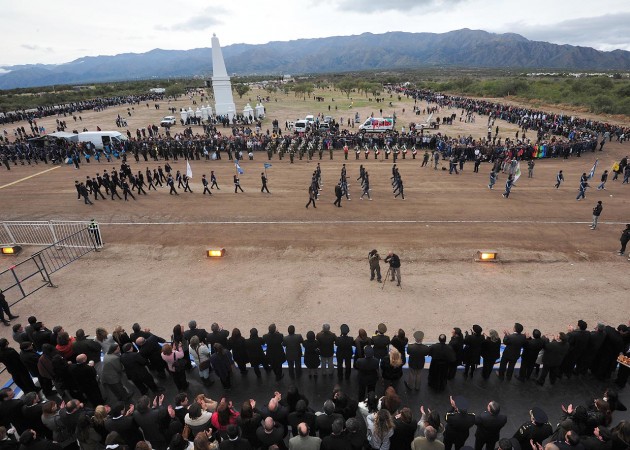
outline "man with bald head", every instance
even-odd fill
[[[289,450],[319,450],[321,445],[321,440],[319,437],[311,436],[309,435],[310,431],[308,425],[303,422],[298,425],[298,434],[294,437],[289,440]]]
[[[275,444],[281,450],[287,450],[287,446],[284,442],[284,427],[280,424],[275,422],[271,417],[267,417],[256,431],[256,436],[262,445],[261,448],[268,448]]]
[[[269,417],[273,419],[275,423],[280,424],[283,428],[284,437],[288,432],[288,409],[280,404],[280,401],[282,397],[280,393],[276,391],[273,398],[271,398],[266,407],[261,408],[261,414],[263,418]]]
[[[90,404],[94,407],[104,404],[97,377],[97,373],[94,367],[95,361],[88,361],[87,355],[83,353],[76,356],[76,363],[70,366],[70,373],[79,389],[85,396]]]

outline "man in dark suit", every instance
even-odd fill
[[[109,432],[116,431],[130,448],[134,448],[139,441],[143,439],[140,431],[132,416],[134,409],[133,403],[127,410],[124,403],[116,403],[111,408],[109,417],[105,419],[104,427]]]
[[[252,447],[248,440],[241,437],[240,434],[239,429],[237,425],[231,424],[227,426],[226,434],[227,432],[227,438],[222,441],[219,446],[219,450],[251,450]]]
[[[5,367],[13,379],[14,383],[24,392],[37,392],[39,389],[35,386],[28,370],[23,364],[17,351],[9,346],[8,340],[4,338],[0,338],[0,361]]]
[[[157,398],[152,407],[150,399],[145,394],[137,400],[137,406],[134,411],[132,416],[135,423],[141,428],[145,439],[151,443],[151,447],[156,450],[167,450],[168,444],[165,431],[168,430],[170,419],[169,411],[163,403],[164,397],[163,395]]]
[[[149,362],[150,369],[155,372],[160,379],[166,379],[165,370],[165,363],[161,356],[161,348],[160,343],[165,343],[164,339],[151,334],[148,338],[138,337],[135,342],[139,349],[139,353]]]
[[[536,383],[541,386],[543,386],[548,373],[550,376],[550,381],[552,385],[555,383],[556,379],[560,374],[560,368],[565,357],[570,349],[567,341],[567,337],[565,333],[558,333],[560,334],[550,341],[546,338],[544,345],[544,351],[542,360],[543,366],[539,377]]]
[[[69,369],[71,375],[74,380],[76,385],[85,396],[94,408],[99,405],[103,405],[104,401],[100,389],[95,368],[94,367],[94,361],[88,361],[86,354],[79,354],[76,358],[76,363],[71,365]]]
[[[286,357],[283,346],[283,335],[277,331],[275,324],[270,324],[268,330],[270,331],[262,337],[267,346],[266,353],[266,359],[274,373],[277,381],[281,380],[283,378],[282,367],[282,363],[286,361]]]
[[[22,407],[22,414],[31,429],[35,430],[38,435],[51,440],[53,436],[52,431],[45,426],[42,421],[43,405],[37,393],[33,392],[25,394],[22,398],[24,404]]]
[[[42,351],[42,346],[45,344],[52,344],[52,332],[45,327],[41,322],[37,322],[31,326],[33,331],[31,335],[32,339],[30,340],[33,342],[34,346],[37,351]]]
[[[514,333],[508,334],[507,330],[504,331],[504,337],[503,342],[505,346],[500,362],[500,366],[497,375],[502,380],[506,378],[509,382],[512,377],[516,362],[519,358],[526,339],[525,335],[522,334],[523,326],[519,323],[515,323],[514,328]]]
[[[6,429],[10,429],[12,424],[19,433],[25,431],[29,425],[25,420],[22,413],[22,410],[24,403],[22,399],[16,399],[14,391],[10,388],[4,388],[0,390],[0,426],[4,426]]]
[[[211,350],[211,353],[215,353],[215,349],[214,344],[219,343],[225,348],[229,348],[228,341],[229,331],[225,330],[217,323],[213,323],[211,326],[211,332],[207,334],[206,340],[208,345]]]
[[[197,323],[194,319],[188,322],[189,329],[183,333],[185,339],[190,342],[190,341],[193,336],[197,336],[201,342],[206,343],[207,334],[206,330],[201,328],[197,328]]]
[[[343,419],[336,419],[333,423],[331,429],[331,433],[327,436],[323,438],[321,443],[320,450],[351,450],[352,448],[350,442],[348,442],[344,433],[344,423]]]
[[[485,450],[494,450],[496,444],[500,437],[500,430],[507,424],[507,416],[500,414],[500,406],[498,402],[492,401],[487,404],[487,411],[475,417],[475,422],[477,426],[475,436],[475,450],[481,450],[485,445]]]
[[[341,335],[335,339],[337,364],[337,370],[338,380],[341,381],[344,376],[344,364],[345,366],[345,379],[348,380],[351,374],[351,364],[353,353],[353,345],[354,341],[352,337],[348,335],[350,331],[348,324],[342,324],[340,328]]]
[[[587,358],[587,352],[590,338],[590,334],[587,323],[583,320],[579,320],[577,324],[579,328],[569,327],[569,332],[567,336],[570,349],[565,362],[563,365],[563,373],[568,377],[578,372],[579,368],[584,366],[584,362]]]
[[[294,325],[290,325],[288,328],[288,335],[284,336],[283,343],[285,347],[287,363],[288,363],[289,375],[291,379],[301,375],[302,363],[302,346],[303,338],[301,334],[296,334]]]
[[[425,365],[425,358],[429,353],[429,347],[423,344],[422,343],[425,334],[421,331],[416,331],[413,336],[415,341],[415,343],[408,345],[407,349],[409,369],[408,374],[408,379],[404,382],[407,389],[415,389],[417,392],[420,388],[420,374]]]
[[[85,409],[83,403],[75,399],[67,401],[64,408],[59,409],[59,419],[61,424],[71,436],[75,436],[76,429],[81,415],[86,415],[94,412]]]
[[[321,362],[322,372],[323,375],[333,375],[334,365],[333,361],[334,353],[334,347],[336,335],[330,331],[330,325],[326,323],[322,325],[322,330],[315,336],[319,344]]]
[[[88,361],[92,361],[95,363],[100,363],[101,359],[101,354],[102,348],[100,344],[94,340],[86,338],[85,333],[83,329],[78,329],[76,332],[76,339],[72,346],[74,354],[86,354]]]
[[[40,356],[34,349],[32,342],[28,341],[20,343],[20,359],[29,372],[32,377],[40,378],[40,375],[38,367],[38,363]],[[50,395],[51,392],[45,392],[46,395]]]
[[[308,410],[306,401],[301,399],[296,404],[295,411],[288,414],[287,423],[291,428],[293,437],[298,435],[298,424],[305,423],[308,427],[311,436],[316,436],[316,415]]]
[[[130,336],[130,340],[133,342],[136,342],[137,338],[142,337],[146,339],[148,339],[152,334],[148,328],[142,329],[139,323],[134,323],[132,326],[132,332]]]
[[[335,408],[334,402],[331,400],[326,400],[323,406],[323,414],[317,415],[316,422],[317,428],[319,432],[319,436],[322,440],[329,436],[332,432],[333,423],[337,420],[341,420],[343,424],[343,416],[334,412]]]
[[[288,434],[288,408],[280,404],[281,397],[280,393],[276,391],[273,398],[270,399],[267,406],[261,408],[260,413],[263,418],[272,418],[275,423],[282,426],[284,435]]]
[[[469,435],[470,428],[474,425],[476,420],[474,414],[468,412],[468,400],[461,396],[454,398],[450,396],[452,410],[445,415],[445,419],[444,444],[445,450],[450,450],[454,446],[455,450],[458,450],[463,447]]]
[[[358,359],[355,363],[355,367],[358,371],[358,400],[361,401],[366,398],[366,392],[374,391],[379,375],[379,360],[374,357],[374,352],[372,347],[368,345],[364,347],[364,353],[365,357]]]
[[[541,333],[538,329],[534,329],[531,337],[527,337],[523,347],[523,350],[521,358],[521,366],[519,374],[516,378],[520,381],[525,381],[530,379],[539,353],[542,349],[544,345],[544,341],[541,337]]]
[[[149,388],[155,393],[159,393],[163,391],[156,384],[147,367],[148,361],[139,353],[134,351],[133,345],[130,343],[123,344],[123,352],[120,359],[129,380],[138,388],[142,395],[147,395]]]
[[[428,386],[440,392],[444,390],[446,386],[448,373],[448,368],[450,364],[454,363],[456,359],[456,355],[454,350],[451,346],[446,344],[446,336],[442,333],[438,339],[438,343],[432,345],[429,349],[429,356],[431,356],[431,363],[429,368],[428,381]]]

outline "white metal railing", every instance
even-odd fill
[[[61,241],[60,246],[69,247],[93,247],[95,244],[88,239],[75,239],[64,241],[67,237],[75,235],[80,231],[90,227],[95,227],[93,233],[98,233],[99,238],[97,244],[97,248],[102,248],[103,244],[100,228],[97,223],[92,225],[87,221],[55,221],[6,221],[0,222],[0,244],[5,245],[38,245],[45,246],[54,244]]]

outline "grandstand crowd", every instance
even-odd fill
[[[60,325],[50,330],[32,315],[24,327],[13,315],[13,342],[0,338],[0,358],[19,389],[0,389],[0,444],[3,449],[44,450],[78,447],[84,450],[167,449],[177,450],[238,449],[396,449],[447,450],[464,448],[474,426],[475,450],[541,450],[624,450],[630,448],[630,421],[615,419],[625,409],[616,391],[624,388],[630,371],[628,325],[589,327],[583,320],[556,335],[544,336],[536,329],[526,333],[521,323],[500,333],[474,325],[467,332],[453,327],[449,336],[439,335],[436,344],[424,345],[424,332],[414,331],[411,341],[400,328],[391,338],[382,322],[372,334],[360,328],[355,337],[344,323],[336,334],[327,323],[317,332],[310,330],[303,336],[290,325],[285,335],[272,323],[263,336],[253,327],[246,338],[237,327],[230,332],[214,322],[208,332],[191,319],[187,329],[177,324],[169,338],[160,337],[135,322],[129,334],[119,325],[111,333],[100,327],[92,339],[80,328],[72,336]],[[470,412],[466,386],[462,396],[450,397],[450,405],[424,406],[413,412],[398,393],[426,389],[421,381],[426,370],[429,389],[441,392],[458,375],[469,383],[480,365],[482,379],[489,380],[498,361],[497,383],[515,382],[544,384],[549,374],[551,383],[577,383],[576,390],[595,379],[611,383],[602,396],[581,404],[562,405],[562,421],[552,426],[544,409],[534,407],[514,434],[502,431],[508,420],[496,399],[490,398],[485,411]],[[230,398],[236,375],[248,378],[252,370],[258,379],[274,386],[261,406],[253,398],[235,406]],[[321,406],[312,402],[293,384],[305,376],[312,380],[337,377],[337,383]],[[286,371],[292,380],[285,393],[276,390]],[[200,380],[198,392],[192,392],[190,378]],[[171,397],[164,395],[173,383],[178,393]]]

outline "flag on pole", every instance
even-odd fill
[[[234,160],[236,169],[239,175],[240,174],[244,174],[244,170],[241,168],[237,159]]]
[[[520,162],[518,162],[516,166],[516,169],[514,175],[514,183],[516,183],[518,179],[519,179],[521,175]]]
[[[598,164],[598,160],[597,158],[589,174],[588,178],[590,179],[594,177],[595,173]]]
[[[186,168],[186,174],[188,178],[192,178],[193,176],[191,167],[188,160],[186,162],[187,167]]]
[[[270,163],[264,163],[264,168],[267,169],[272,167],[272,164]]]

